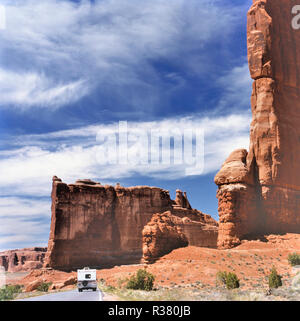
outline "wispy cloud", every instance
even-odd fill
[[[241,25],[240,15],[245,13],[250,0],[241,1],[241,5],[229,5],[220,0],[142,0],[123,0],[69,1],[1,0],[6,7],[6,30],[0,33],[0,108],[9,110],[15,118],[19,110],[36,113],[37,120],[42,109],[58,112],[53,117],[47,112],[47,119],[55,120],[64,105],[70,107],[81,102],[80,111],[70,113],[74,118],[67,126],[72,129],[32,135],[19,135],[2,137],[0,144],[0,249],[46,244],[49,232],[51,177],[56,174],[69,184],[79,178],[90,178],[105,183],[113,184],[121,179],[143,176],[165,180],[185,178],[185,165],[144,166],[128,165],[101,165],[97,160],[97,133],[117,132],[118,123],[102,123],[77,128],[72,121],[82,124],[79,120],[92,101],[96,110],[110,108],[108,121],[126,117],[129,110],[135,115],[145,115],[142,122],[128,121],[128,126],[137,134],[148,128],[163,130],[194,128],[203,128],[205,133],[205,160],[203,174],[212,174],[217,171],[230,152],[235,148],[248,148],[250,119],[249,102],[251,82],[247,66],[243,57],[237,57],[238,64],[233,70],[230,62],[222,71],[219,65],[221,56],[227,64],[226,53],[222,52],[222,43],[230,43],[231,33]],[[222,92],[214,98],[216,102],[212,110],[201,113],[202,106],[193,106],[198,112],[182,118],[173,108],[173,93],[185,89],[184,98],[189,98],[191,81],[196,90],[199,82]],[[201,103],[207,102],[200,99],[201,93],[193,91]],[[105,97],[110,101],[109,107],[102,103]],[[157,109],[156,117],[150,117],[153,109]],[[167,114],[164,105],[172,111]],[[139,146],[144,152],[147,146]],[[147,121],[147,119],[161,119],[156,121]],[[100,119],[92,119],[96,124]]]
[[[24,247],[36,245],[47,245],[47,240],[49,233],[50,211],[50,201],[43,199],[30,199],[22,197],[0,197],[0,251],[10,248],[11,249],[20,247]]]
[[[221,87],[223,90],[221,97],[217,106],[216,107],[215,112],[223,111],[226,109],[230,108],[231,112],[234,112],[238,110],[247,110],[250,106],[250,100],[252,88],[252,80],[250,76],[249,70],[248,63],[246,58],[244,58],[244,64],[239,66],[234,67],[231,71],[217,80],[217,85]]]
[[[48,200],[38,199],[30,198],[32,199],[27,198],[21,199],[17,197],[0,197],[0,217],[3,218],[7,217],[14,218],[21,216],[25,216],[29,219],[40,217],[48,217],[49,209]]]
[[[57,84],[55,80],[49,79],[44,75],[30,72],[28,73],[18,73],[0,69],[0,91],[1,103],[4,105],[9,105],[19,106],[20,108],[35,107],[51,107],[56,108],[70,103],[75,102],[87,94],[89,90],[85,80],[79,80],[71,83]]]
[[[76,129],[46,134],[15,137],[9,139],[10,148],[0,152],[0,187],[3,187],[2,194],[12,193],[25,195],[48,195],[52,176],[57,175],[66,180],[74,180],[81,177],[86,177],[103,180],[117,180],[122,177],[130,177],[134,175],[145,175],[151,177],[160,177],[167,179],[185,177],[186,164],[178,165],[170,164],[166,166],[161,164],[158,168],[147,165],[140,165],[130,164],[122,166],[114,165],[110,162],[106,165],[99,164],[97,157],[99,145],[96,140],[97,133],[110,133],[114,136],[118,131],[118,123],[107,125],[103,124]],[[135,133],[139,135],[147,129],[155,129],[159,131],[170,131],[175,128],[182,130],[202,128],[205,133],[205,165],[203,174],[212,173],[218,169],[231,150],[242,147],[247,148],[249,143],[249,135],[250,113],[244,114],[233,114],[228,116],[211,118],[207,117],[196,117],[174,118],[151,122],[128,122],[128,129],[133,128]],[[148,151],[148,146],[139,146],[144,154]]]
[[[96,138],[97,134],[109,133],[113,135],[118,132],[118,124],[114,123],[108,125],[102,124],[46,134],[10,137],[8,142],[9,148],[0,152],[0,247],[15,247],[19,243],[23,247],[33,245],[45,245],[48,237],[50,220],[50,205],[51,179],[53,175],[60,176],[66,183],[71,183],[80,178],[91,178],[103,183],[114,184],[122,178],[138,177],[139,175],[168,180],[176,179],[185,177],[186,164],[176,165],[172,164],[155,166],[149,165],[137,165],[132,164],[122,165],[116,164],[100,165],[97,159],[98,148]],[[180,130],[202,128],[205,133],[205,163],[203,174],[213,173],[218,170],[230,151],[239,148],[247,148],[249,144],[249,132],[250,114],[245,113],[213,118],[207,117],[195,117],[175,118],[152,122],[128,122],[128,129],[138,135],[148,129],[155,129],[159,131],[170,131],[175,128]],[[147,152],[147,146],[138,146],[143,154]]]
[[[12,105],[24,109],[41,105],[45,107],[58,107],[73,103],[100,87],[105,91],[108,87],[120,100],[125,99],[132,108],[140,108],[144,101],[145,93],[149,98],[147,107],[154,105],[159,101],[160,93],[167,90],[165,77],[170,77],[168,72],[161,76],[152,64],[158,60],[168,62],[190,75],[203,75],[213,69],[213,61],[209,61],[205,46],[208,42],[224,40],[236,26],[239,21],[239,15],[243,6],[227,7],[220,1],[203,0],[200,5],[198,0],[187,1],[183,0],[166,1],[162,0],[128,1],[119,0],[86,1],[75,3],[67,0],[59,1],[46,0],[39,2],[32,0],[5,2],[7,15],[7,29],[0,34],[1,45],[2,67],[0,76],[5,89],[0,92],[0,106],[5,107]],[[185,84],[179,74],[174,78],[174,72],[172,80],[178,86]],[[17,79],[15,84],[11,79]]]

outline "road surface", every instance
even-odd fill
[[[17,300],[18,301],[102,301],[103,299],[103,295],[101,291],[99,290],[95,291],[87,290],[80,292],[77,290],[69,290],[71,291],[66,291],[62,292],[52,293],[29,298]]]

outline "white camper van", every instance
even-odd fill
[[[81,292],[86,289],[91,289],[94,291],[98,290],[97,289],[97,286],[96,269],[90,269],[87,267],[82,268],[84,269],[78,269],[77,272],[77,279],[78,291]]]

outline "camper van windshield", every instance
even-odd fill
[[[85,274],[85,278],[88,279],[92,278],[91,277],[91,274]]]

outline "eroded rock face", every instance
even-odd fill
[[[173,216],[169,210],[168,212],[153,215],[151,220],[144,228],[142,233],[143,235],[143,258],[145,262],[152,262],[156,259],[170,252],[174,249],[187,246],[188,242],[186,237],[183,233],[181,229],[178,225],[176,221],[176,217]]]
[[[37,269],[33,270],[23,278],[20,280],[18,280],[18,284],[24,285],[24,292],[30,292],[38,290],[38,287],[44,283],[49,283],[49,291],[65,288],[71,289],[77,282],[77,271],[67,273],[67,272],[50,269],[40,268],[42,269]]]
[[[47,249],[46,247],[34,247],[32,248],[27,248],[15,250],[11,250],[0,252],[0,266],[4,267],[5,271],[9,272],[13,272],[28,271],[32,269],[40,268],[44,265],[44,260]]]
[[[140,186],[126,188],[118,185],[114,187],[86,180],[81,180],[69,186],[54,176],[52,192],[52,215],[49,242],[45,265],[53,268],[65,270],[79,268],[86,266],[95,267],[102,267],[120,264],[139,263],[143,255],[142,230],[155,213],[162,213],[168,211],[179,211],[182,215],[184,211],[192,211],[187,208],[182,208],[171,199],[168,191],[156,187]],[[215,226],[218,224],[211,218],[205,216],[207,223]],[[216,226],[214,232],[215,240],[217,233]],[[189,208],[189,203],[184,203]]]
[[[143,236],[143,261],[147,263],[151,263],[166,254],[177,248],[184,247],[188,245],[215,248],[217,243],[218,227],[217,223],[208,216],[196,210],[180,209],[177,206],[175,210],[154,214],[150,221],[144,228],[142,232]]]
[[[219,205],[218,209],[219,215],[219,224],[218,247],[223,248],[229,248],[239,244],[241,238],[249,234],[257,228],[259,217],[259,205],[256,200],[258,193],[254,181],[254,170],[247,167],[246,159],[248,154],[246,150],[242,149],[233,152],[224,163],[220,171],[215,177],[215,182],[219,187],[217,194]]]
[[[186,192],[182,193],[182,191],[178,189],[177,188],[176,193],[175,204],[179,207],[183,208],[192,209],[192,208],[187,198]]]
[[[248,13],[248,29],[247,34],[249,67],[251,76],[254,80],[251,101],[253,119],[251,124],[249,152],[246,157],[240,157],[240,163],[226,161],[221,170],[216,177],[216,183],[219,187],[218,194],[219,204],[220,230],[218,243],[220,247],[228,247],[238,244],[241,239],[260,234],[295,232],[300,233],[300,94],[300,30],[294,30],[291,25],[292,17],[292,9],[296,3],[292,0],[256,0]]]

